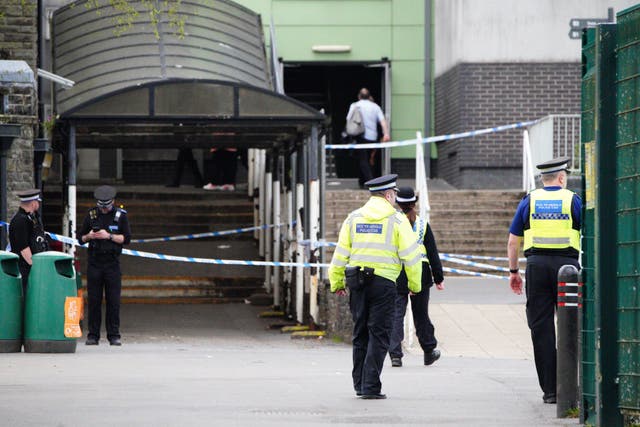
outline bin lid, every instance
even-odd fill
[[[18,255],[11,252],[4,251],[0,250],[0,260],[13,259],[18,259],[19,257]]]
[[[48,251],[39,253],[33,255],[33,258],[44,259],[60,260],[63,259],[73,259],[73,256],[62,252],[54,251]]]

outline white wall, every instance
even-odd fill
[[[614,7],[614,14],[640,2],[640,0],[435,0],[435,75],[440,75],[460,62],[579,62],[581,58],[581,41],[569,39],[570,18],[607,18],[607,8]]]

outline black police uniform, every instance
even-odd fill
[[[21,206],[10,222],[9,238],[11,247],[11,251],[19,256],[19,269],[22,277],[23,295],[26,295],[28,278],[31,267],[21,255],[21,251],[28,247],[30,248],[32,255],[49,250],[49,246],[40,217],[38,212],[28,213]],[[35,190],[30,192],[22,192],[18,194],[21,199],[39,195],[39,190]]]
[[[430,319],[428,309],[431,288],[434,282],[441,283],[444,279],[442,266],[435,240],[430,226],[427,222],[425,236],[422,243],[426,246],[428,262],[422,262],[422,290],[418,293],[410,296],[413,320],[418,340],[424,354],[425,363],[430,362],[430,358],[433,351],[437,346],[437,341],[434,331],[434,327]],[[409,291],[406,273],[403,269],[396,281],[397,288],[396,307],[393,329],[390,341],[389,353],[391,358],[403,358],[401,343],[404,338],[404,327],[403,323],[407,305]]]
[[[527,302],[526,307],[527,322],[531,332],[535,363],[540,386],[544,393],[543,399],[552,399],[547,403],[555,403],[557,354],[554,316],[557,304],[557,290],[558,270],[564,265],[573,265],[580,270],[578,250],[571,247],[555,249],[533,247],[525,250],[526,264],[525,279],[526,283],[525,290]],[[562,157],[545,162],[536,166],[543,173],[554,173],[565,169],[570,159],[566,157]],[[580,214],[581,206],[581,198],[574,193],[572,204],[572,228],[579,231],[582,223],[574,214]],[[523,225],[524,229],[529,229],[530,199],[527,194],[520,203],[519,208],[524,210],[527,218]],[[576,205],[577,212],[573,212]]]
[[[119,259],[122,249],[122,245],[106,239],[94,239],[89,241],[87,276],[89,328],[87,338],[99,341],[100,336],[102,295],[104,290],[106,302],[106,325],[107,337],[110,342],[120,339],[120,319],[121,273]],[[92,230],[96,231],[103,229],[113,234],[120,234],[124,236],[124,244],[128,244],[131,238],[131,234],[126,211],[120,208],[113,206],[108,213],[102,213],[98,207],[91,208],[85,218],[78,234],[80,242],[83,243],[81,238]],[[112,196],[104,199],[112,199],[115,195],[115,189]],[[98,197],[98,191],[101,187],[96,192]]]

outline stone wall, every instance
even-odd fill
[[[23,116],[25,117],[10,117],[0,115],[0,123],[21,124],[21,136],[15,139],[7,156],[7,219],[11,218],[17,210],[19,206],[19,202],[16,192],[34,187],[33,174],[33,131],[35,123],[35,117]]]
[[[4,0],[0,2],[0,59],[9,60],[23,60],[35,71],[37,60],[37,0]]]
[[[537,119],[550,114],[580,114],[580,91],[581,73],[580,63],[461,63],[438,77],[435,82],[436,100],[436,134],[440,135],[492,127],[517,122]],[[437,163],[437,177],[442,178],[456,187],[463,189],[500,189],[519,188],[521,184],[522,142],[522,130],[515,130],[470,138],[438,143],[439,155]]]

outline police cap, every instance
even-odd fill
[[[374,192],[383,191],[391,189],[396,189],[397,174],[388,174],[365,182],[365,187],[366,185],[370,192]]]
[[[415,203],[418,199],[412,187],[400,187],[397,194],[396,198],[396,202],[401,203]]]
[[[103,202],[107,202],[111,201],[115,198],[116,194],[116,188],[106,185],[104,185],[97,188],[94,192],[94,196],[98,201]]]
[[[30,190],[25,190],[17,192],[17,196],[19,197],[20,201],[24,203],[27,202],[35,200],[40,201],[42,201],[40,194],[40,190],[38,189],[28,189]]]
[[[571,159],[565,156],[566,157],[560,157],[541,163],[536,166],[540,171],[541,174],[545,174],[558,172],[563,170],[569,173],[568,167]]]

